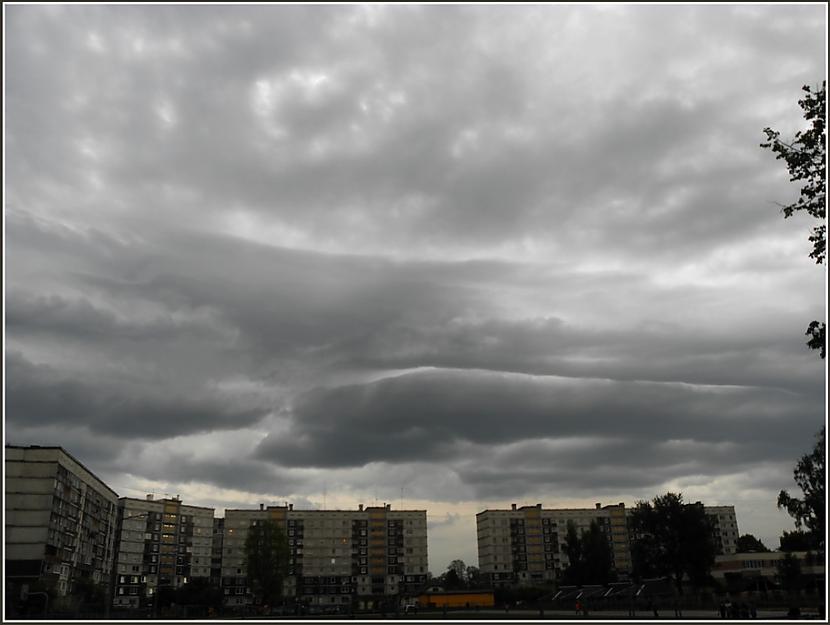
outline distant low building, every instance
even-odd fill
[[[712,574],[714,579],[735,590],[763,590],[780,587],[779,565],[788,554],[784,552],[776,551],[772,552],[754,552],[736,553],[716,556]],[[798,560],[804,586],[814,585],[818,588],[825,587],[825,571],[824,558],[814,553],[801,551],[790,554]]]
[[[76,583],[82,578],[103,586],[109,583],[114,560],[117,494],[76,459],[60,447],[20,446],[5,446],[5,581],[9,590],[24,584],[32,584],[39,581],[53,586],[58,595],[66,595],[72,592]]]
[[[487,590],[459,590],[457,591],[440,591],[424,592],[419,595],[417,599],[417,603],[418,607],[429,608],[468,608],[483,607],[487,608],[495,606],[495,600],[493,591]]]

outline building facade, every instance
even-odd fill
[[[718,555],[726,555],[735,554],[737,542],[739,536],[736,516],[734,506],[705,506],[704,510],[712,528],[713,538]]]
[[[327,606],[341,606],[356,602],[359,607],[370,607],[381,602],[415,597],[426,583],[427,565],[427,543],[426,510],[394,510],[388,505],[347,510],[294,510],[292,505],[246,510],[226,510],[222,560],[222,583],[227,605],[243,605],[253,600],[245,569],[245,540],[250,527],[261,520],[271,520],[286,530],[290,550],[288,576],[284,586],[284,595],[310,605]]]
[[[598,502],[594,508],[544,509],[541,505],[517,507],[514,503],[509,510],[486,510],[476,515],[479,564],[480,570],[497,586],[549,584],[559,579],[569,563],[564,549],[568,523],[574,523],[578,533],[587,531],[593,521],[604,531],[611,548],[614,568],[620,579],[626,579],[632,571],[631,548],[632,539],[628,520],[633,510],[621,503],[603,506]],[[717,554],[734,554],[738,533],[737,522],[733,506],[703,507],[711,526]]]
[[[184,505],[179,498],[156,500],[151,494],[144,499],[124,497],[119,500],[118,554],[116,563],[113,605],[121,607],[136,608],[148,604],[161,587],[177,588],[194,578],[210,578],[213,536],[214,512],[212,508]]]
[[[5,446],[5,548],[6,584],[31,584],[37,581],[53,584],[58,595],[66,595],[72,592],[77,581],[83,577],[103,586],[109,582],[114,560],[117,494],[77,460],[60,447]]]
[[[614,567],[623,576],[631,571],[630,546],[624,504],[605,506],[598,505],[593,509],[543,509],[541,505],[517,507],[514,503],[510,510],[486,510],[476,515],[479,562],[480,570],[497,586],[548,584],[557,580],[568,564],[564,549],[568,523],[573,523],[578,532],[587,531],[593,521],[605,532],[612,550]]]
[[[781,566],[788,553],[779,551],[770,552],[752,552],[717,555],[711,576],[732,592],[752,591],[786,588],[786,580],[781,579]],[[788,554],[798,561],[801,577],[801,588],[826,589],[825,561],[821,554],[799,551]]]

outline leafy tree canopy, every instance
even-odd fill
[[[287,573],[289,554],[288,540],[284,529],[278,525],[274,521],[266,520],[251,526],[246,537],[245,547],[247,571],[249,582],[254,593],[264,603],[272,605],[276,604],[282,595],[283,582]]]
[[[668,493],[654,498],[653,502],[639,502],[632,512],[631,525],[634,535],[632,550],[635,572],[640,577],[655,575],[672,577],[679,592],[683,592],[683,578],[686,574],[696,587],[706,582],[714,562],[715,550],[711,527],[701,503],[685,504],[680,494]]]
[[[779,540],[780,545],[779,550],[784,552],[803,551],[810,551],[814,546],[812,536],[802,530],[795,530],[791,532],[784,531]]]
[[[791,182],[802,181],[800,198],[794,203],[781,207],[786,219],[798,211],[803,211],[821,222],[813,228],[809,240],[814,246],[809,256],[818,264],[823,264],[826,260],[826,110],[826,81],[814,92],[806,84],[802,89],[806,95],[799,103],[804,113],[804,119],[811,123],[808,129],[798,132],[790,142],[782,140],[779,133],[768,127],[763,130],[768,140],[760,146],[772,150],[777,159],[782,159],[786,162]],[[807,344],[810,348],[820,350],[820,358],[826,358],[826,326],[824,322],[811,321],[805,334],[810,337]]]
[[[590,528],[579,536],[572,521],[568,523],[565,541],[566,553],[570,562],[563,574],[563,582],[567,584],[583,585],[588,584],[605,584],[615,580],[616,576],[613,565],[613,555],[606,534],[596,522],[592,521]]]
[[[767,552],[771,551],[761,541],[751,534],[744,534],[737,539],[736,548],[738,552]]]
[[[796,529],[805,528],[807,536],[810,540],[811,548],[823,550],[825,542],[825,517],[826,513],[825,478],[826,474],[825,453],[825,427],[816,435],[817,441],[811,453],[803,456],[796,465],[794,472],[794,478],[803,493],[803,498],[799,499],[790,495],[784,489],[778,494],[778,507],[785,509],[795,520]]]

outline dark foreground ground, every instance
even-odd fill
[[[391,614],[358,614],[354,616],[322,616],[250,618],[243,620],[324,620],[347,621],[382,620],[423,620],[427,621],[454,620],[545,620],[589,621],[594,620],[630,620],[634,621],[653,620],[743,620],[741,619],[722,619],[716,611],[695,609],[689,610],[681,610],[681,616],[676,616],[673,610],[659,610],[656,617],[653,612],[639,611],[633,617],[625,610],[601,610],[584,615],[577,615],[571,610],[527,610],[512,610],[508,612],[495,609],[482,609],[480,610],[455,610],[444,613],[440,611],[423,611],[416,614],[399,615]],[[757,620],[793,620],[788,617],[786,609],[762,609],[757,611]],[[801,620],[819,620],[818,610],[802,610]]]

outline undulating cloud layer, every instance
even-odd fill
[[[803,346],[806,322],[826,316],[823,271],[808,260],[807,221],[782,219],[778,205],[798,195],[782,164],[759,147],[765,125],[790,135],[800,128],[799,89],[825,77],[826,10],[818,6],[41,6],[11,6],[5,10],[6,94],[6,443],[62,445],[127,496],[166,492],[219,508],[292,501],[298,506],[350,507],[374,501],[429,508],[432,572],[458,557],[476,563],[474,512],[515,502],[554,506],[637,501],[673,489],[708,503],[736,504],[740,528],[772,542],[791,521],[774,507],[777,490],[793,487],[791,469],[825,419],[824,363]]]

